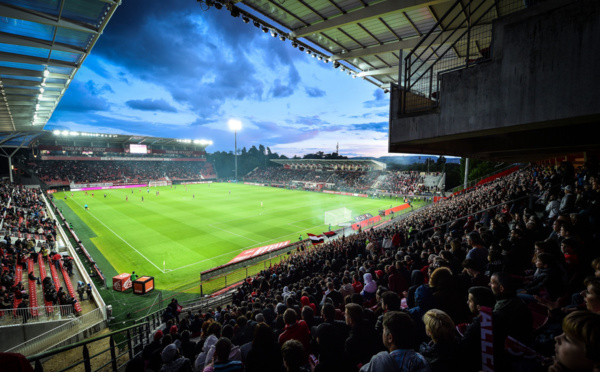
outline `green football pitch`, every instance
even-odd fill
[[[98,190],[85,192],[60,192],[53,195],[60,208],[68,207],[82,222],[75,225],[78,235],[86,235],[94,247],[86,246],[107,277],[120,273],[132,273],[154,276],[157,289],[173,288],[179,284],[199,279],[199,272],[227,263],[244,250],[285,241],[295,242],[301,237],[306,240],[307,233],[320,234],[329,228],[324,223],[324,215],[326,211],[344,207],[352,210],[352,216],[367,213],[377,215],[379,210],[398,205],[403,201],[392,199],[377,199],[225,183],[202,184],[128,189]]]

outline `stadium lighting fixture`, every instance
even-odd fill
[[[238,176],[237,155],[237,131],[241,130],[242,125],[241,121],[234,119],[230,119],[228,122],[229,128],[234,131],[234,146],[235,172],[235,179],[237,183]]]
[[[62,133],[58,130],[54,130],[53,133],[55,135],[59,135]]]
[[[46,69],[44,69],[43,75],[44,77],[48,77],[49,73],[49,71],[46,67]]]
[[[244,23],[248,24],[250,21],[250,19],[248,17],[244,16],[243,15],[242,19]]]

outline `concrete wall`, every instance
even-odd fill
[[[518,131],[563,126],[578,122],[597,122],[600,118],[600,106],[597,93],[600,86],[600,1],[594,0],[569,1],[565,0],[552,0],[497,20],[494,26],[494,33],[492,61],[475,66],[471,68],[444,74],[441,85],[441,104],[437,113],[395,119],[391,113],[390,138],[390,149],[396,144],[424,141],[441,141],[443,137],[456,139],[496,133],[506,133],[507,129]]]
[[[40,323],[36,323],[3,327],[2,329],[2,333],[11,336],[7,337],[0,337],[0,351],[4,351],[13,347],[42,334],[50,331],[71,320],[65,320],[63,321],[57,321]]]

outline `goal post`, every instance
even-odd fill
[[[172,181],[168,181],[164,180],[162,181],[149,181],[148,186],[151,187],[164,186],[168,186],[172,185]]]
[[[338,225],[347,221],[351,220],[352,211],[346,208],[339,208],[334,210],[326,211],[324,216],[325,224]]]

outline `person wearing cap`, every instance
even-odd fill
[[[192,366],[190,360],[181,356],[179,350],[176,345],[172,343],[166,346],[163,350],[161,354],[161,358],[164,364],[160,370],[160,372],[185,372],[192,371]]]
[[[559,209],[560,214],[565,214],[574,211],[575,202],[576,200],[576,196],[574,192],[574,187],[571,185],[567,185],[564,189],[565,194],[561,200],[560,204]]]

